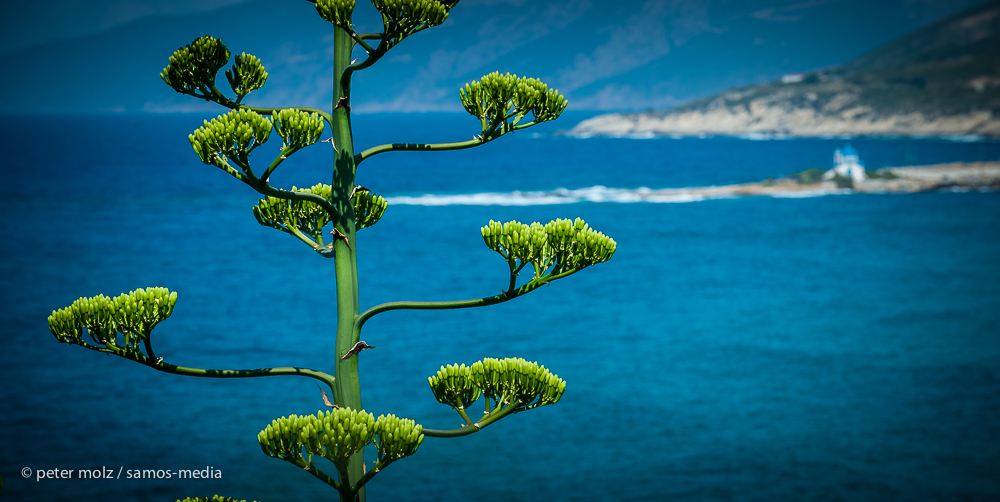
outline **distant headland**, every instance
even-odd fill
[[[989,191],[1000,190],[1000,162],[985,162],[965,163],[957,162],[936,165],[889,167],[851,177],[837,172],[839,165],[829,171],[810,169],[784,177],[751,183],[703,187],[651,190],[641,195],[648,200],[686,198],[709,199],[748,196],[765,196],[793,198],[842,193],[911,193],[946,190],[963,191]]]
[[[575,136],[635,136],[652,135],[675,136],[732,136],[765,135],[795,137],[862,136],[905,136],[928,137],[976,135],[985,138],[1000,138],[1000,51],[1000,1],[989,2],[916,31],[838,67],[787,75],[773,82],[731,90],[664,111],[605,114],[583,121],[564,134]]]

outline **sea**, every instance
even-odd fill
[[[359,354],[364,409],[376,415],[393,413],[434,429],[460,428],[460,415],[435,400],[426,382],[442,365],[516,356],[543,364],[568,383],[560,402],[505,418],[469,437],[424,440],[416,454],[389,465],[368,484],[368,500],[439,501],[846,501],[1000,500],[1000,191],[951,191],[905,194],[813,193],[811,197],[662,198],[653,203],[639,196],[649,190],[751,182],[817,167],[830,168],[834,150],[850,142],[868,168],[1000,160],[1000,143],[974,138],[575,138],[558,133],[593,114],[567,112],[559,121],[515,133],[480,148],[448,152],[388,152],[361,163],[356,181],[388,199],[390,205],[378,225],[360,231],[357,242],[361,305],[400,300],[461,300],[498,294],[507,284],[506,263],[483,244],[479,228],[491,220],[528,222],[580,217],[618,242],[614,258],[499,306],[451,311],[392,311],[372,318],[360,338],[377,348]],[[157,355],[179,366],[222,369],[298,366],[333,372],[335,307],[333,263],[286,234],[258,225],[250,209],[260,197],[250,188],[198,160],[186,136],[212,115],[7,116],[0,123],[0,470],[3,501],[168,501],[215,494],[256,501],[335,500],[337,493],[301,469],[263,454],[255,437],[273,418],[325,409],[316,381],[304,378],[202,379],[161,373],[127,360],[59,343],[48,330],[46,316],[82,296],[115,295],[141,287],[163,286],[180,295],[173,315],[152,333]],[[353,116],[357,151],[382,143],[465,141],[478,133],[478,120],[461,114],[359,115]],[[329,181],[334,151],[320,142],[286,160],[271,178],[272,185],[305,187]],[[256,164],[267,165],[281,142],[276,135],[253,155]],[[178,478],[181,470],[204,473],[198,478]]]

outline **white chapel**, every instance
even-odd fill
[[[823,176],[823,180],[831,180],[837,175],[852,179],[855,182],[861,182],[867,179],[865,172],[864,164],[859,160],[859,156],[856,150],[848,144],[844,148],[835,150],[834,157],[834,167],[828,171]]]

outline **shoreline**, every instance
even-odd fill
[[[1000,162],[981,162],[969,163],[956,162],[936,165],[889,167],[874,171],[880,174],[892,173],[893,179],[869,179],[849,187],[839,187],[832,181],[805,184],[788,178],[741,184],[652,190],[640,195],[648,199],[688,197],[718,198],[751,196],[794,197],[806,197],[824,194],[875,193],[913,193],[952,189],[967,191],[989,191],[1000,190]]]

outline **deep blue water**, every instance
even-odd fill
[[[362,338],[377,347],[360,357],[365,410],[402,415],[435,429],[458,427],[460,418],[430,394],[425,380],[443,364],[512,355],[539,361],[569,382],[562,402],[503,420],[480,433],[460,439],[426,439],[416,455],[391,465],[369,484],[369,500],[1000,500],[1000,192],[901,195],[842,195],[799,199],[747,198],[674,204],[596,203],[520,206],[392,204],[379,224],[358,234],[362,304],[405,299],[462,299],[494,294],[506,285],[504,262],[482,244],[478,228],[490,219],[527,221],[580,216],[619,242],[614,259],[498,307],[446,312],[390,312],[369,321]],[[154,284],[180,292],[175,313],[153,335],[158,354],[177,364],[216,369],[292,365],[332,370],[333,265],[285,234],[257,225],[249,209],[258,199],[250,189],[199,161],[185,139],[201,118],[178,116],[8,118],[2,122],[0,285],[0,471],[5,483],[1,498],[13,500],[169,500],[212,493],[266,501],[334,499],[333,491],[292,465],[261,455],[255,434],[275,417],[323,408],[313,380],[281,378],[218,381],[174,376],[55,341],[44,321],[49,313],[81,296],[110,295]],[[361,165],[358,182],[388,197],[589,188],[662,188],[746,182],[827,164],[842,140],[754,141],[722,138],[674,140],[572,139],[524,132],[470,152],[382,154]],[[1000,144],[931,140],[853,140],[868,167],[1000,159]],[[475,133],[476,120],[455,115],[354,117],[359,149],[382,142],[461,141]],[[20,469],[203,469],[210,466],[224,475],[216,480],[25,480]],[[331,151],[323,143],[286,161],[271,182],[305,187],[328,179]]]

